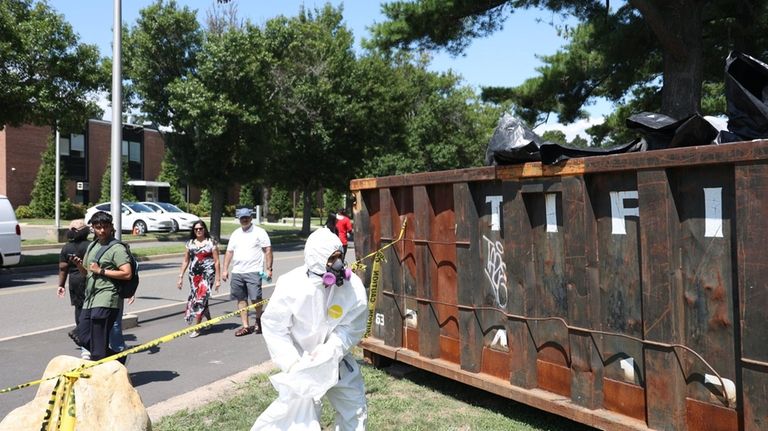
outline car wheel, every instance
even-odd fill
[[[172,222],[171,230],[170,231],[171,233],[175,233],[179,231],[179,226],[176,220],[171,220]]]
[[[147,226],[145,222],[140,220],[134,223],[134,232],[139,235],[144,235],[147,231]]]

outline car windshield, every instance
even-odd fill
[[[141,204],[146,206],[155,212],[161,212],[162,209],[156,204],[152,202],[142,202]]]
[[[156,205],[158,205],[164,209],[165,211],[173,213],[180,213],[184,212],[179,208],[174,205],[169,203],[157,202]]]
[[[145,205],[138,203],[134,202],[130,202],[128,203],[124,203],[124,205],[128,207],[135,212],[142,213],[152,213],[156,212],[154,211]]]

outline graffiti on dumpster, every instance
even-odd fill
[[[494,241],[484,236],[483,235],[486,245],[487,254],[486,258],[485,273],[490,282],[496,304],[501,307],[505,308],[507,304],[507,299],[508,295],[507,288],[507,284],[506,265],[503,260],[503,256],[504,252],[502,243],[499,241]]]

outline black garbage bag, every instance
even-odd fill
[[[539,147],[545,141],[537,135],[517,118],[505,113],[500,119],[491,138],[486,151],[485,162],[486,165],[502,165],[519,164],[534,161],[540,161]]]
[[[541,160],[543,164],[551,165],[563,162],[572,158],[578,158],[585,157],[646,151],[647,143],[642,139],[637,139],[627,144],[623,145],[605,148],[596,147],[594,148],[579,148],[564,146],[554,143],[549,142],[542,144],[540,148]]]
[[[712,144],[718,133],[717,129],[699,114],[694,114],[682,120],[678,120],[663,114],[657,113],[644,112],[630,116],[625,122],[629,130],[638,130],[643,136],[647,144],[646,150],[652,150]]]
[[[742,140],[750,140],[768,137],[768,96],[768,65],[746,54],[734,51],[730,53],[726,61],[725,76],[725,88],[727,105],[728,125],[729,131],[738,136]]]

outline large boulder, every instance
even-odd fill
[[[151,427],[150,419],[138,393],[131,384],[128,377],[127,369],[117,361],[110,361],[87,370],[92,377],[78,379],[74,386],[76,407],[76,430],[93,430],[150,431]],[[9,413],[0,423],[0,431],[39,431],[53,390],[57,379],[42,382],[33,400]],[[44,373],[43,378],[54,376],[73,369],[81,365],[84,361],[78,358],[61,355],[50,361]]]

